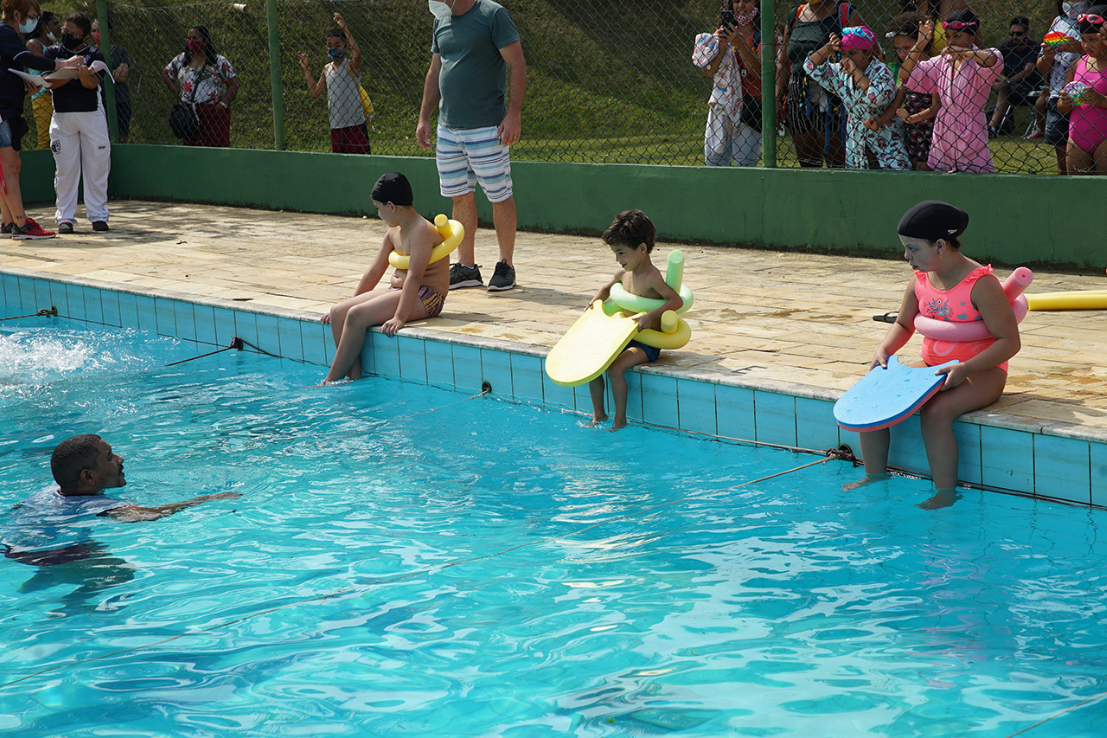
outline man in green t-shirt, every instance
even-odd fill
[[[484,285],[475,258],[476,208],[475,187],[478,182],[493,206],[493,219],[499,245],[499,259],[488,285],[488,291],[510,290],[516,286],[513,258],[517,219],[510,172],[509,146],[520,140],[521,114],[526,82],[526,63],[517,31],[508,11],[492,0],[429,0],[430,10],[435,16],[430,65],[425,82],[416,139],[424,149],[435,145],[441,195],[452,199],[453,217],[465,227],[465,237],[459,248],[459,260],[450,269],[450,289]],[[431,138],[430,115],[436,107],[440,108],[435,139]]]

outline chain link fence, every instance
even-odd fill
[[[504,0],[518,27],[528,67],[522,139],[511,151],[514,160],[704,165],[708,104],[716,80],[693,61],[697,35],[715,33],[722,15],[719,0],[678,0],[648,3],[625,0]],[[430,53],[432,17],[423,3],[411,0],[279,0],[277,6],[285,140],[289,150],[332,151],[333,131],[365,126],[363,135],[373,154],[432,155],[415,144],[415,130]],[[229,146],[272,149],[275,139],[270,77],[269,34],[265,2],[222,2],[144,8],[113,2],[109,8],[113,42],[130,52],[131,141],[135,143],[177,143],[169,123],[172,107],[188,93],[174,94],[162,71],[184,52],[191,27],[200,23],[233,72],[238,94],[229,102]],[[1003,79],[1023,71],[1014,67],[1036,62],[1039,46],[1060,12],[1060,3],[1047,0],[988,0],[973,4],[981,22],[980,45],[989,48],[1026,39],[1026,46],[1003,52],[1016,62],[984,75],[978,65],[972,72],[980,77],[975,97],[955,91],[944,110],[975,126],[984,119],[997,125],[983,148],[999,173],[1054,173],[1059,169],[1055,147],[1038,135],[1042,129],[1049,74],[1034,73],[1009,84],[1004,100],[1011,108],[992,114]],[[842,149],[846,115],[807,78],[805,91],[778,120],[776,166],[795,167],[804,148],[802,121],[791,120],[802,108],[828,111],[815,128],[824,155]],[[902,11],[918,9],[931,16],[963,6],[963,0],[943,0],[942,8],[915,8],[915,0],[859,0],[852,7],[851,23],[864,22],[873,32],[893,76],[899,68],[892,23]],[[360,53],[359,76],[351,76],[353,49],[347,49],[343,67],[324,76],[330,48],[346,45],[327,34],[338,27],[333,16],[339,12]],[[796,5],[779,4],[774,20],[778,32],[795,42]],[[1009,36],[1013,16],[1026,16],[1026,37]],[[887,127],[903,140],[902,123],[892,107]],[[224,96],[226,79],[215,73],[208,85]],[[755,42],[756,20],[734,43]],[[785,67],[777,96],[784,98],[790,75]],[[824,14],[837,29],[836,11],[825,1]],[[753,105],[747,105],[745,122],[754,126]],[[760,88],[752,79],[746,82],[749,93]],[[746,3],[734,3],[740,19]],[[327,89],[317,89],[321,76],[327,79]]]

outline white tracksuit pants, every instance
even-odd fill
[[[111,148],[105,112],[99,109],[85,112],[54,112],[50,126],[51,149],[56,163],[55,187],[56,191],[56,208],[55,219],[58,224],[65,222],[75,223],[79,181],[83,175],[84,197],[88,219],[92,222],[109,220],[107,201]]]

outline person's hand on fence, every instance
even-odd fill
[[[305,72],[310,72],[309,58],[305,52],[299,51],[297,53],[300,64],[302,68]]]
[[[874,132],[879,132],[879,130],[882,126],[880,121],[876,118],[870,117],[865,120],[863,124],[865,128]]]
[[[347,31],[347,27],[345,22],[341,14],[336,11],[333,15],[333,20],[336,25],[343,31]]]
[[[507,115],[503,120],[497,130],[498,135],[503,146],[510,146],[518,142],[521,136],[521,118],[519,114],[509,111]]]
[[[919,29],[918,40],[915,46],[917,50],[924,50],[930,43],[933,37],[934,25],[934,21],[929,18],[919,25]]]
[[[112,73],[112,77],[115,83],[125,83],[129,74],[130,66],[126,63],[121,63]]]

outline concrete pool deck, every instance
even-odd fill
[[[241,309],[321,316],[331,304],[350,295],[375,253],[385,229],[379,220],[177,203],[114,201],[110,233],[94,234],[86,220],[78,224],[78,233],[43,241],[0,241],[0,271],[74,281],[96,286],[226,304]],[[697,378],[741,377],[744,384],[798,385],[832,394],[847,389],[860,376],[888,325],[871,320],[874,315],[897,309],[910,272],[897,261],[659,242],[656,252],[661,258],[675,246],[686,252],[685,282],[695,290],[696,305],[688,315],[693,340],[684,350],[667,352],[657,364]],[[596,237],[519,233],[516,254],[519,288],[502,294],[473,289],[452,291],[440,319],[411,325],[456,335],[451,339],[492,338],[538,348],[553,346],[616,266],[608,249]],[[1107,311],[1031,312],[1021,326],[1023,349],[1010,363],[1010,377],[1004,397],[987,411],[1001,425],[1023,429],[1068,426],[1063,434],[1103,442],[1107,435]],[[1106,288],[1105,278],[1037,271],[1031,293]],[[482,228],[477,236],[477,254],[485,281],[491,276],[496,250],[494,232]],[[49,228],[53,213],[41,207],[30,209],[30,215]],[[916,335],[902,353],[917,356],[920,338]],[[966,253],[973,255],[969,233]]]

